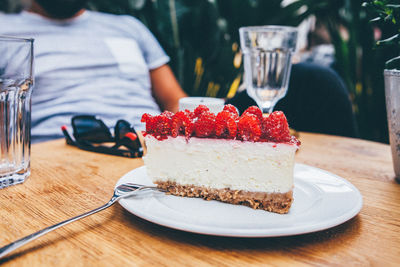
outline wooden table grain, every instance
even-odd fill
[[[316,134],[301,133],[302,146],[296,157],[296,161],[327,170],[345,178],[355,185],[363,196],[364,205],[359,215],[339,226],[315,233],[288,237],[266,238],[230,238],[201,235],[174,230],[150,223],[127,212],[118,204],[106,210],[52,232],[19,249],[0,262],[4,266],[146,266],[150,265],[167,266],[207,266],[298,265],[400,265],[400,186],[394,180],[390,149],[388,145],[355,139]],[[0,190],[0,246],[4,245],[47,226],[97,207],[109,200],[116,182],[125,173],[143,164],[142,159],[130,159],[87,152],[64,144],[63,139],[32,145],[32,175],[25,183]]]

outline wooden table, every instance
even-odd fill
[[[230,238],[207,236],[183,232],[156,225],[138,218],[126,211],[118,204],[102,212],[59,229],[19,249],[0,262],[5,266],[110,266],[157,265],[166,266],[189,265],[193,266],[208,265],[226,266],[273,265],[363,265],[400,264],[400,185],[395,182],[389,145],[354,139],[314,134],[301,133],[302,147],[297,156],[297,161],[333,172],[347,179],[357,187],[363,195],[364,205],[360,214],[346,223],[328,230],[299,236],[272,238]],[[92,209],[109,200],[116,182],[122,175],[143,164],[141,159],[130,159],[87,152],[66,145],[62,139],[38,144],[32,146],[32,176],[23,184],[0,190],[0,246],[4,245],[47,226]]]

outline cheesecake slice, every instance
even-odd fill
[[[193,112],[187,111],[181,111],[175,114],[165,112],[157,116],[144,115],[142,121],[146,123],[145,141],[147,148],[147,154],[143,157],[148,175],[157,186],[174,195],[186,197],[199,197],[209,200],[217,200],[229,203],[249,206],[255,209],[261,209],[278,213],[287,213],[293,201],[293,181],[294,159],[295,153],[300,144],[298,140],[290,135],[286,118],[282,112],[275,112],[265,118],[257,107],[252,107],[245,111],[240,118],[233,106],[227,105],[222,112],[216,114],[210,113],[206,107],[201,106]]]

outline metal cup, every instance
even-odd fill
[[[24,182],[30,174],[30,147],[31,143],[30,139],[31,119],[31,98],[33,82],[33,39],[20,38],[4,36],[0,36],[0,139],[0,188]]]
[[[400,183],[400,70],[384,70],[385,84],[385,88],[386,102],[387,114],[389,130],[389,135],[392,153],[394,169],[397,179]]]

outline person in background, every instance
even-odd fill
[[[130,16],[105,14],[84,9],[87,0],[33,0],[30,7],[18,14],[0,14],[0,34],[5,35],[34,38],[35,60],[35,84],[32,97],[32,142],[38,142],[63,137],[60,127],[70,122],[71,117],[80,114],[89,114],[98,115],[109,126],[114,125],[118,119],[124,119],[132,123],[137,130],[143,129],[140,119],[143,113],[156,114],[163,110],[177,112],[179,98],[186,96],[167,64],[169,59],[152,33],[138,20]]]

